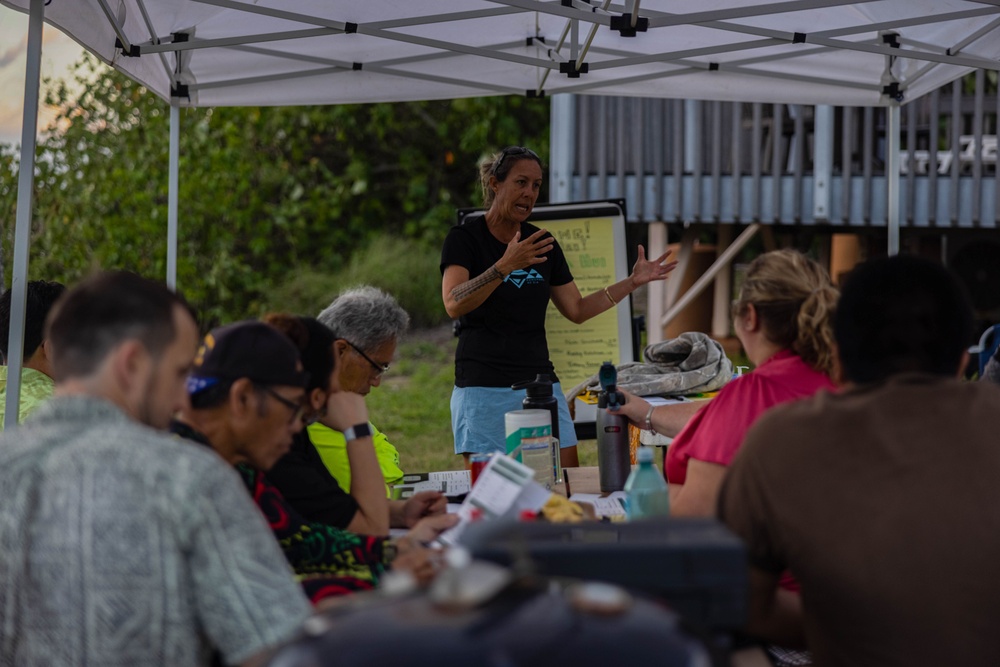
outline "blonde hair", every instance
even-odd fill
[[[839,294],[825,269],[801,253],[785,249],[766,253],[756,258],[749,267],[738,299],[734,305],[734,313],[741,314],[745,312],[748,304],[753,304],[769,341],[791,350],[817,371],[830,375],[834,365],[834,340],[832,322]]]
[[[483,199],[483,208],[490,208],[496,195],[490,186],[490,178],[493,174],[493,166],[500,157],[503,152],[497,152],[480,159],[479,166],[480,177]]]

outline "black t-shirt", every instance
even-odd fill
[[[459,387],[478,386],[501,387],[532,379],[539,373],[547,373],[556,381],[553,367],[549,358],[544,326],[546,309],[550,299],[550,287],[568,284],[574,279],[559,244],[555,243],[546,261],[509,274],[481,306],[460,318],[460,331],[456,359],[455,384]],[[442,274],[448,265],[462,266],[468,270],[471,278],[479,276],[502,257],[507,247],[488,230],[484,216],[479,216],[451,229],[444,243],[441,262]],[[536,232],[539,228],[528,223],[521,223],[521,240]]]
[[[342,489],[326,467],[304,429],[295,435],[289,452],[277,462],[267,474],[268,480],[277,488],[292,507],[310,521],[327,524],[342,529],[346,528],[358,510],[358,502]]]

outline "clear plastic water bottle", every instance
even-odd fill
[[[664,478],[653,462],[653,448],[643,446],[638,449],[636,456],[639,465],[630,474],[624,486],[627,502],[626,512],[629,520],[635,520],[648,517],[659,516],[665,516],[669,514],[669,498],[667,484]]]

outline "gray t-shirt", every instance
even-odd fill
[[[0,665],[207,665],[213,647],[231,664],[293,637],[311,610],[270,530],[233,469],[210,450],[139,425],[108,401],[86,397],[62,397],[49,400],[18,430],[0,436],[0,626]]]

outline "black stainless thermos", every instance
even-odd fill
[[[560,435],[559,430],[558,404],[553,394],[553,383],[547,374],[538,374],[534,380],[522,382],[512,385],[512,390],[526,390],[526,395],[522,402],[523,409],[546,409],[551,413],[551,433],[554,438],[559,439]]]
[[[608,413],[608,408],[617,408],[624,404],[625,400],[624,394],[617,390],[617,372],[615,366],[610,361],[602,363],[599,373],[601,390],[598,396],[598,408],[596,412],[596,430],[600,488],[602,493],[623,490],[631,469],[628,430],[628,421],[623,415]]]
[[[522,382],[512,385],[513,390],[525,390],[526,394],[522,402],[523,409],[539,409],[548,410],[551,415],[551,431],[550,452],[553,474],[552,478],[554,483],[563,483],[563,476],[561,462],[561,457],[558,402],[553,393],[553,383],[548,374],[538,374],[534,380]]]

